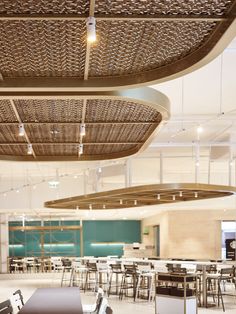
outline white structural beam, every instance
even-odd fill
[[[1,214],[0,217],[0,273],[7,273],[8,269],[8,264],[9,248],[9,244],[8,217],[6,214]]]

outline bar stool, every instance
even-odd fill
[[[71,286],[72,286],[74,274],[74,268],[72,267],[68,268],[70,267],[64,267],[61,280],[61,287],[66,286],[70,287]]]
[[[86,275],[84,287],[84,293],[87,289],[88,290],[89,285],[92,284],[94,285],[94,289],[95,291],[98,285],[98,274],[97,267],[96,263],[90,263],[88,262],[87,264]]]
[[[121,301],[124,295],[128,296],[128,293],[129,289],[132,289],[132,295],[135,302],[137,284],[138,280],[139,274],[137,271],[137,266],[133,264],[134,265],[124,265],[124,271],[122,277],[120,290],[119,297],[119,298]]]
[[[99,286],[103,288],[106,292],[108,291],[109,283],[109,279],[110,269],[108,264],[107,261],[99,261],[97,264],[98,280]]]
[[[74,262],[73,260],[72,266],[74,270],[72,282],[72,286],[75,286],[80,287],[81,291],[82,290],[84,289],[86,276],[87,269],[86,265],[82,264],[81,260],[75,260]]]
[[[154,299],[154,289],[155,275],[155,271],[152,271],[152,268],[150,263],[138,263],[138,270],[139,274],[137,284],[135,299],[136,299],[139,297],[139,293],[142,292],[147,292],[147,298],[150,303],[151,299]]]
[[[208,286],[208,290],[210,294],[212,294],[215,303],[215,297],[217,297],[217,302],[219,307],[221,302],[222,308],[225,313],[225,307],[223,297],[223,295],[232,296],[236,297],[235,296],[235,295],[227,293],[223,293],[222,292],[221,286],[223,286],[224,292],[226,292],[226,284],[227,282],[233,284],[235,289],[236,289],[235,276],[235,268],[233,267],[229,268],[222,268],[218,274],[210,274],[207,276]],[[213,285],[212,283],[213,280]]]
[[[123,275],[123,270],[122,272],[121,264],[110,264],[111,269],[109,282],[108,293],[108,298],[111,293],[112,286],[116,288],[116,293],[117,295],[120,288],[120,285],[119,276]],[[113,275],[115,275],[115,284],[113,281]]]

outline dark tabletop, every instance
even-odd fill
[[[73,314],[83,314],[79,288],[71,287],[67,287],[65,288],[47,288],[37,289],[35,293],[32,296],[18,313],[19,314],[68,314],[66,313]]]

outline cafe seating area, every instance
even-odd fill
[[[236,314],[236,0],[0,0],[0,314]]]
[[[50,276],[56,273],[58,277],[57,285],[63,288],[68,288],[75,287],[79,288],[81,294],[95,296],[95,301],[91,304],[83,305],[83,313],[93,312],[100,313],[97,308],[100,294],[107,299],[107,305],[110,300],[118,302],[130,302],[131,300],[136,304],[145,303],[154,306],[159,299],[165,297],[173,298],[174,297],[185,298],[195,297],[198,309],[217,308],[223,312],[227,312],[227,308],[229,300],[234,303],[236,296],[236,278],[235,263],[215,261],[172,260],[129,258],[118,258],[115,256],[98,258],[90,256],[81,258],[69,257],[61,257],[57,256],[46,260],[50,261],[50,268],[48,269],[34,267],[34,263],[39,264],[38,258],[33,264],[33,258],[18,260],[19,265],[22,262],[22,267],[15,268],[13,274],[17,275],[26,273],[30,274],[37,273],[45,273]],[[18,289],[11,298],[13,305],[18,307],[19,311],[24,304],[22,293]],[[27,264],[30,259],[33,266],[27,269]],[[17,261],[17,259],[10,259],[9,263]],[[41,260],[42,266],[45,261]]]

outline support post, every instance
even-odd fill
[[[83,257],[84,255],[84,247],[83,232],[83,221],[81,218],[80,223],[80,228],[81,226],[80,231],[80,256]]]
[[[161,150],[160,153],[160,157],[159,155],[160,161],[160,184],[164,183],[163,182],[163,154]]]
[[[9,235],[8,220],[8,216],[5,214],[1,214],[0,217],[0,273],[7,273],[8,269],[8,264],[9,246]]]

